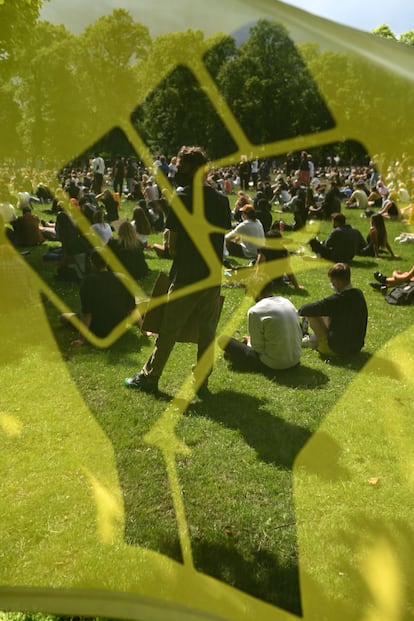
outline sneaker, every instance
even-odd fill
[[[386,279],[387,277],[379,271],[377,271],[373,273],[375,280],[382,285],[386,285]]]
[[[310,334],[306,335],[302,338],[302,346],[303,348],[307,348],[316,349],[318,344],[317,342],[316,335],[314,334],[308,335]]]
[[[158,380],[151,378],[141,371],[133,376],[125,379],[123,384],[127,387],[137,389],[149,393],[158,393]]]
[[[381,282],[371,282],[369,283],[372,288],[381,292],[384,294],[385,294],[387,290],[387,286],[384,284],[379,283]]]

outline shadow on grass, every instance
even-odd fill
[[[349,356],[327,356],[320,353],[320,357],[325,360],[328,361],[331,366],[340,367],[344,368],[358,372],[372,359],[373,355],[371,352],[366,351],[362,351],[357,354]]]
[[[259,495],[258,500],[259,506],[253,510],[249,527],[250,532],[261,531],[269,546],[253,547],[251,539],[239,543],[237,536],[227,539],[219,546],[217,542],[210,543],[195,536],[191,539],[196,569],[226,582],[247,593],[297,614],[301,614],[301,604],[296,551],[297,541],[291,480],[285,477],[292,469],[296,457],[313,434],[306,428],[288,421],[266,409],[266,401],[245,394],[222,390],[201,403],[192,404],[188,410],[188,415],[208,418],[229,429],[237,430],[246,444],[254,450],[259,460],[275,467],[275,486],[267,498]],[[311,467],[313,473],[329,482],[349,479],[348,471],[339,465],[340,447],[328,434],[322,432],[317,434],[321,457],[320,461]],[[196,490],[189,487],[186,493],[190,501],[188,513],[189,521],[195,532],[204,532],[197,513],[193,514],[191,507],[199,502]],[[268,524],[256,523],[262,501],[265,508],[270,502],[274,507],[273,511],[277,521],[283,521],[278,531],[273,519]],[[223,505],[208,508],[213,524],[222,521],[223,506],[228,501],[222,488]],[[231,498],[231,507],[238,506],[241,513],[248,502],[245,489],[240,488],[240,494]],[[277,506],[280,501],[277,493],[279,477],[283,470],[283,507]],[[219,539],[220,535],[213,531],[211,538]],[[238,514],[236,509],[234,519],[236,523]],[[249,469],[249,461],[244,468]],[[226,515],[226,519],[231,520],[231,516]]]
[[[190,405],[187,413],[207,417],[230,429],[239,430],[247,445],[254,449],[259,459],[264,462],[280,468],[291,470],[297,455],[314,434],[308,428],[292,423],[262,408],[267,402],[241,393],[236,393],[232,391],[222,391],[213,395],[204,402]],[[321,447],[320,467],[312,465],[312,471],[328,480],[339,480],[348,478],[348,472],[337,464],[340,456],[340,448],[332,438],[324,432],[319,432],[317,437]]]
[[[301,364],[291,369],[269,371],[268,373],[264,374],[266,378],[277,384],[289,387],[305,389],[313,389],[321,387],[329,382],[329,376],[321,371],[305,365]],[[251,375],[253,371],[248,371],[240,369],[229,361],[228,365],[230,369],[235,371],[244,375]]]
[[[193,558],[197,570],[214,577],[250,595],[298,615],[302,614],[299,580],[297,563],[282,566],[274,553],[264,550],[251,550],[248,561],[235,547],[230,537],[227,544],[219,545],[201,541],[192,541]]]

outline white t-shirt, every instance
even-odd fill
[[[239,242],[243,250],[244,256],[249,259],[253,259],[257,257],[257,250],[264,245],[264,240],[265,236],[262,224],[259,220],[252,220],[246,219],[240,223],[231,231],[225,235],[225,239],[231,240],[237,237],[241,237]]]
[[[98,156],[99,157],[94,158],[92,162],[92,170],[97,173],[104,174],[105,172],[105,163],[102,157]]]
[[[258,352],[262,362],[272,369],[286,369],[294,366],[299,363],[302,351],[302,334],[297,311],[293,304],[285,298],[277,296],[263,298],[252,307],[247,312],[251,347]]]

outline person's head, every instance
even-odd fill
[[[177,174],[178,178],[177,183],[182,185],[191,183],[196,172],[201,168],[206,166],[209,160],[204,150],[198,146],[182,146],[177,155]]]
[[[151,233],[151,226],[146,214],[144,210],[141,206],[137,205],[134,210],[132,215],[132,219],[135,225],[135,230],[139,233],[143,235],[147,235]]]
[[[256,220],[256,212],[252,204],[248,203],[239,209],[240,213],[242,213],[242,218],[247,220]]]
[[[103,252],[102,248],[95,247],[91,252],[89,256],[89,260],[91,264],[92,269],[96,271],[102,271],[107,269],[107,265],[101,253]]]
[[[27,214],[31,214],[31,208],[28,206],[24,206],[22,209],[22,213],[23,215]]]
[[[329,268],[328,272],[328,276],[334,289],[339,292],[349,285],[351,281],[351,273],[349,265],[345,263],[335,263],[335,264]]]
[[[140,245],[139,239],[137,235],[136,231],[133,226],[130,222],[126,220],[120,224],[118,231],[118,238],[119,242],[123,247],[128,248],[134,248]]]
[[[93,215],[93,222],[99,224],[103,224],[104,222],[104,210],[99,208],[99,209],[96,210]]]
[[[346,223],[346,218],[344,214],[340,213],[335,213],[331,215],[332,220],[333,228],[338,228],[336,227],[344,226]]]
[[[266,297],[271,297],[273,294],[273,283],[272,279],[269,280],[264,274],[260,274],[256,273],[246,281],[246,295],[249,295],[257,302]]]

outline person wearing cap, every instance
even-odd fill
[[[244,258],[255,261],[257,257],[258,248],[264,245],[264,239],[265,235],[262,223],[257,218],[255,208],[250,204],[246,204],[238,210],[242,215],[242,221],[232,230],[225,235],[225,239],[226,247],[230,255],[235,257]]]
[[[273,294],[273,282],[268,282],[255,296],[255,305],[250,308],[247,313],[249,334],[240,341],[225,335],[221,335],[218,340],[218,344],[224,351],[224,358],[230,362],[235,369],[244,371],[261,372],[267,374],[294,367],[299,364],[302,351],[302,333],[296,309],[288,299]]]

